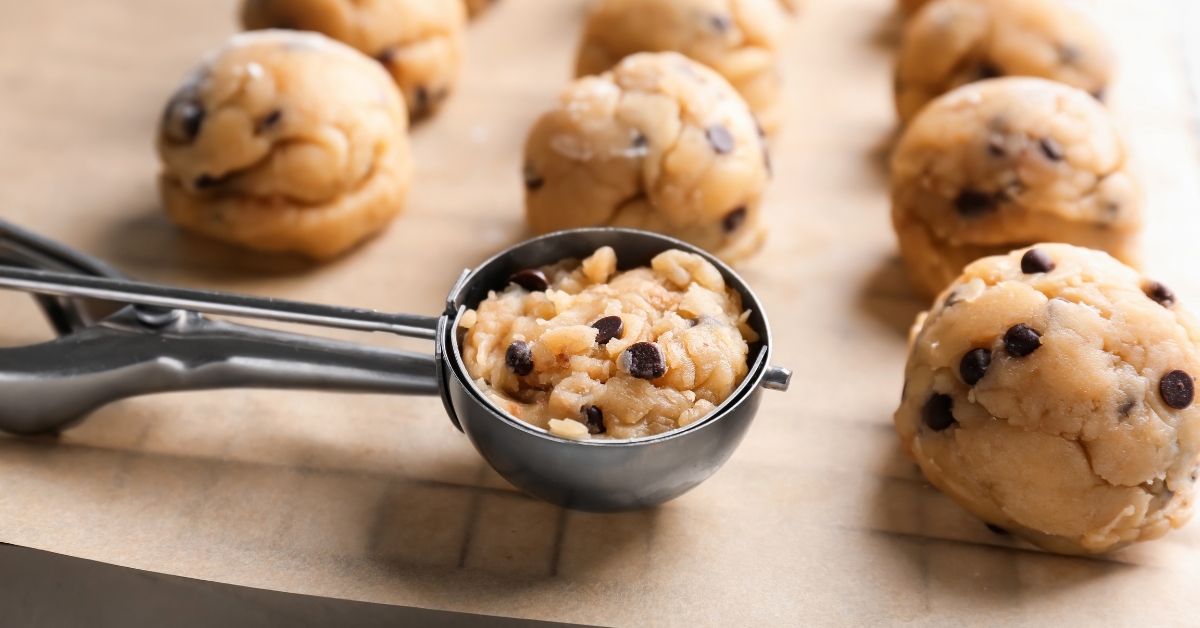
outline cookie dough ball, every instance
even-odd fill
[[[740,294],[726,285],[720,272],[701,256],[673,249],[655,256],[650,266],[617,273],[617,259],[612,248],[603,247],[581,262],[573,260],[540,269],[518,272],[504,292],[490,294],[475,310],[466,312],[459,323],[467,328],[462,357],[472,379],[495,404],[517,418],[567,438],[609,437],[622,439],[653,435],[690,425],[708,415],[735,391],[748,373],[748,344],[759,339],[746,322],[751,312],[742,309]]]
[[[1128,168],[1124,146],[1104,106],[1084,92],[1046,79],[1006,78],[973,83],[933,101],[913,122],[901,138],[892,161],[892,217],[902,253],[916,289],[932,297],[954,280],[969,261],[1042,241],[1058,241],[1104,250],[1126,263],[1135,263],[1142,220],[1140,191]]]
[[[1190,520],[1200,468],[1200,407],[1193,403],[1195,374],[1200,374],[1200,327],[1169,290],[1101,252],[1062,244],[1039,244],[1034,247],[976,261],[945,293],[920,325],[909,353],[904,391],[894,422],[904,449],[918,463],[931,482],[976,516],[1054,552],[1097,553],[1160,537]]]
[[[779,0],[598,0],[590,12],[577,58],[576,75],[580,77],[604,72],[628,55],[640,52],[676,51],[714,69],[728,80],[746,100],[766,132],[772,133],[780,126],[784,116],[782,83],[777,61],[787,15]]]
[[[227,45],[209,54],[184,82],[168,104],[159,129],[157,146],[163,167],[158,181],[167,213],[180,226],[220,239],[258,250],[298,252],[318,259],[335,256],[383,228],[402,208],[413,177],[405,109],[400,92],[381,66],[353,49],[318,34],[289,31],[258,31],[235,36]]]
[[[938,96],[970,82],[1003,76],[1028,76],[1045,78],[1064,83],[1101,97],[1113,74],[1112,54],[1097,27],[1087,16],[1059,0],[935,0],[918,12],[906,27],[898,61],[895,85],[896,106],[901,120],[906,123],[927,103]]]
[[[319,32],[349,45],[382,63],[403,92],[410,115],[415,119],[429,115],[447,98],[457,82],[463,55],[466,8],[461,0],[250,0],[246,0],[241,15],[246,29],[284,28]]]
[[[641,53],[625,58],[610,72],[577,80],[559,95],[557,106],[537,120],[525,145],[526,212],[530,224],[537,233],[589,226],[620,226],[655,231],[682,239],[733,261],[755,254],[766,237],[759,220],[760,198],[769,178],[769,160],[765,143],[745,102],[721,75],[677,53]]]

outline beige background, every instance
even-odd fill
[[[784,63],[791,103],[788,125],[774,143],[775,176],[765,211],[774,230],[767,250],[742,270],[765,302],[776,330],[777,362],[797,372],[790,393],[769,393],[754,428],[727,467],[695,491],[659,509],[621,516],[566,512],[527,498],[497,478],[445,418],[436,399],[240,391],[165,395],[116,403],[56,439],[0,439],[0,541],[161,572],[278,590],[445,609],[598,624],[719,625],[1189,625],[1200,606],[1200,523],[1151,544],[1095,559],[1055,557],[991,532],[926,483],[900,452],[890,423],[902,380],[905,329],[919,308],[899,268],[887,215],[885,156],[894,131],[889,73],[899,25],[889,0],[811,0],[792,31]],[[178,232],[160,215],[154,188],[153,130],[165,99],[195,59],[235,30],[233,0],[0,1],[0,216],[91,252],[142,279],[397,311],[434,314],[458,272],[523,237],[519,167],[523,134],[567,78],[585,0],[507,0],[471,27],[466,76],[444,112],[413,131],[418,180],[406,213],[379,239],[329,266],[243,252]],[[1185,52],[1196,54],[1200,14],[1189,0],[1092,0],[1118,48],[1123,70],[1112,98],[1149,192],[1147,268],[1193,303],[1200,303],[1200,249],[1194,245],[1200,199],[1200,150]],[[51,337],[29,298],[0,292],[0,345],[17,345]],[[421,342],[348,334],[339,337],[425,350]]]

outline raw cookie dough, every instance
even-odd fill
[[[579,77],[601,73],[611,68],[624,57],[639,52],[676,51],[712,68],[726,78],[745,99],[767,133],[772,133],[780,127],[784,116],[783,91],[777,59],[787,15],[781,0],[599,0],[591,9],[577,58],[576,73]]]
[[[1113,550],[1133,542],[1156,539],[1190,520],[1200,465],[1200,407],[1193,403],[1195,374],[1200,374],[1200,327],[1167,287],[1148,279],[1104,253],[1063,244],[1038,244],[1033,248],[978,260],[945,292],[921,324],[910,349],[904,391],[894,421],[904,450],[918,463],[930,481],[973,514],[1049,550],[1066,553],[1093,553]]]
[[[542,116],[530,132],[525,148],[526,216],[536,233],[599,225],[622,226],[659,232],[690,242],[731,261],[755,254],[765,239],[765,228],[759,224],[759,201],[769,179],[769,161],[766,145],[745,102],[718,73],[677,53],[641,53],[625,58],[610,73],[578,79],[559,95],[557,107]]]
[[[1124,262],[1136,265],[1138,238],[1142,224],[1140,191],[1128,168],[1124,146],[1104,106],[1084,92],[1049,80],[1011,77],[969,84],[934,101],[915,119],[899,141],[892,161],[892,216],[901,251],[916,289],[930,298],[955,279],[966,264],[978,258],[1002,253],[1040,241],[1059,241],[1107,251]]]
[[[720,272],[701,256],[673,249],[655,256],[650,266],[617,273],[617,260],[612,248],[603,247],[586,259],[518,273],[504,292],[495,292],[459,320],[467,329],[462,354],[468,373],[495,404],[517,418],[567,438],[608,437],[622,439],[654,435],[689,425],[703,418],[729,397],[747,374],[748,344],[759,339],[746,322],[750,312],[743,310],[740,295],[726,285]]]
[[[159,185],[167,214],[180,226],[220,239],[258,250],[298,252],[319,259],[337,255],[383,228],[402,208],[413,177],[404,104],[398,89],[381,66],[353,49],[318,34],[289,31],[258,31],[234,36],[227,45],[207,55],[169,101],[159,129],[157,147],[163,165]]]
[[[349,45],[381,62],[403,92],[410,116],[415,119],[427,116],[443,103],[457,82],[463,55],[466,8],[461,0],[245,0],[241,16],[246,29],[284,28],[319,32]]]
[[[906,123],[927,103],[938,96],[970,82],[1007,75],[1041,77],[1064,83],[1101,97],[1113,74],[1112,54],[1098,28],[1087,15],[1058,0],[935,0],[918,12],[906,26],[897,66],[895,89],[896,106],[902,122]]]

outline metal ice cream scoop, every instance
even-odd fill
[[[450,418],[496,471],[526,493],[558,505],[586,511],[619,511],[650,507],[673,499],[707,479],[726,462],[744,436],[760,404],[762,388],[786,390],[792,373],[769,364],[772,337],[761,303],[738,275],[714,257],[692,246],[661,235],[627,229],[597,228],[560,232],[526,241],[498,254],[473,271],[465,271],[450,292],[442,316],[424,317],[153,285],[131,281],[102,263],[0,220],[0,287],[35,293],[60,337],[48,343],[0,350],[0,430],[21,434],[52,432],[68,427],[99,407],[122,398],[159,392],[239,387],[439,395]],[[459,317],[486,297],[489,291],[503,289],[514,272],[587,256],[604,245],[614,248],[622,269],[648,265],[653,256],[671,248],[693,252],[713,263],[752,314],[747,322],[761,337],[751,348],[748,376],[729,398],[706,417],[683,428],[656,436],[626,440],[596,439],[579,441],[562,438],[512,417],[490,402],[471,380],[461,359]],[[366,331],[380,331],[435,341],[433,356],[264,329],[209,319],[203,313]]]

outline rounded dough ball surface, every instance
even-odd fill
[[[984,79],[1005,76],[1029,76],[1049,79],[1064,83],[1101,97],[1113,74],[1112,55],[1101,33],[1089,17],[1060,0],[934,0],[917,12],[906,26],[897,65],[895,88],[896,105],[901,121],[907,123],[931,100],[962,85]]]
[[[445,101],[457,83],[464,52],[464,33],[467,7],[460,0],[246,0],[241,11],[243,24],[247,30],[278,28],[318,32],[342,42],[379,61],[389,72],[404,95],[409,113],[414,120],[431,114]]]
[[[781,126],[784,116],[783,89],[778,64],[779,49],[782,44],[787,16],[785,4],[778,0],[599,0],[590,10],[576,64],[576,75],[580,77],[607,71],[628,55],[640,52],[679,52],[712,68],[725,77],[744,98],[767,133],[773,133]]]
[[[920,466],[931,482],[976,516],[1050,550],[1067,553],[1096,553],[1159,537],[1190,520],[1200,466],[1200,408],[1192,402],[1195,375],[1200,373],[1200,324],[1170,296],[1170,291],[1102,252],[1061,244],[1036,244],[1037,254],[1022,250],[975,261],[941,297],[919,326],[911,344],[901,405],[893,417],[903,448]]]
[[[1138,238],[1142,222],[1140,189],[1128,168],[1124,146],[1105,107],[1082,91],[1044,79],[1010,77],[973,83],[937,99],[918,115],[902,136],[892,157],[892,217],[902,254],[916,289],[931,298],[956,278],[964,266],[974,260],[1043,241],[1057,241],[1104,250],[1126,263],[1136,264]]]
[[[759,221],[760,198],[770,177],[766,143],[743,99],[718,73],[678,53],[640,53],[623,59],[611,72],[576,80],[559,95],[557,107],[544,114],[530,131],[525,148],[526,214],[536,233],[590,226],[621,226],[654,231],[682,239],[734,262],[758,251],[766,235]]]
[[[402,208],[413,177],[404,104],[395,84],[378,64],[353,49],[318,34],[289,31],[258,31],[234,36],[227,45],[209,54],[183,83],[168,104],[159,129],[157,147],[163,167],[158,181],[167,213],[176,224],[206,235],[257,250],[298,252],[318,259],[335,256],[383,228]]]

